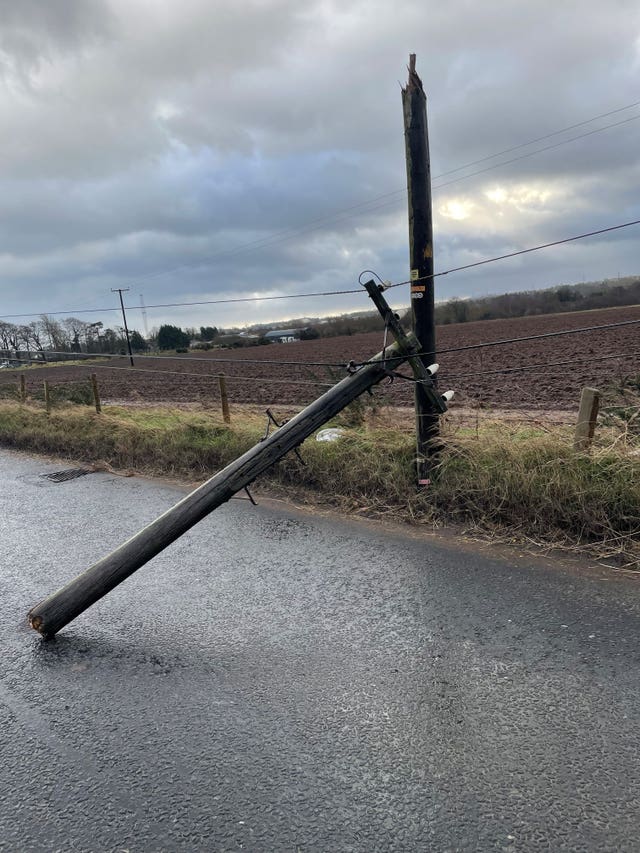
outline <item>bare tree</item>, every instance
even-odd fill
[[[44,338],[41,321],[32,321],[28,327],[30,331],[30,340],[34,350],[36,350],[41,356],[44,361],[46,361],[46,354],[44,344]]]
[[[5,358],[9,358],[11,354],[11,347],[12,331],[15,327],[11,324],[4,321],[0,321],[0,349],[2,350],[2,354]]]
[[[49,349],[56,351],[64,351],[66,348],[66,340],[64,331],[59,322],[45,314],[40,317],[41,330]]]

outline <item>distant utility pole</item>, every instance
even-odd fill
[[[422,358],[425,367],[434,362],[436,349],[433,275],[434,271],[433,258],[431,183],[426,104],[426,98],[421,80],[415,69],[416,54],[410,54],[408,84],[402,88],[408,194],[411,296],[413,328],[421,349],[425,354]],[[431,471],[439,434],[438,419],[422,386],[415,384],[415,399],[417,450],[416,466],[419,485],[428,486],[431,481]]]
[[[148,328],[148,321],[146,307],[144,302],[144,298],[143,294],[140,294],[140,301],[141,311],[143,319],[143,323],[145,332],[145,338],[148,342],[149,333]]]
[[[134,366],[134,361],[131,346],[129,333],[127,324],[124,304],[122,294],[123,292],[127,292],[129,288],[120,288],[116,289],[111,289],[111,292],[118,292],[120,300],[127,343],[130,361],[131,366]]]

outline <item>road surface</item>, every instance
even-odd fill
[[[47,643],[24,625],[27,609],[111,549],[182,496],[179,487],[100,473],[57,484],[39,475],[70,467],[0,450],[2,550],[0,705],[0,851],[259,851],[263,853],[418,851],[639,850],[640,744],[638,581],[629,575],[588,573],[497,559],[336,520],[234,502],[218,511]]]

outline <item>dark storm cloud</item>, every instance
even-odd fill
[[[0,74],[6,79],[15,74],[24,83],[28,83],[31,74],[45,64],[54,62],[62,55],[70,51],[82,50],[85,44],[97,38],[107,37],[111,33],[112,17],[108,4],[101,0],[20,0],[0,0]]]
[[[406,203],[400,90],[409,51],[415,51],[429,98],[430,134],[434,175],[640,99],[638,88],[640,19],[636,3],[508,3],[340,2],[160,0],[62,0],[0,4],[0,119],[5,130],[0,141],[0,263],[6,312],[103,305],[111,287],[131,285],[133,303],[143,291],[147,303],[264,292],[283,293],[351,287],[361,268],[374,266],[387,278],[406,279]],[[638,216],[639,120],[522,159],[523,155],[640,113],[638,107],[434,181],[437,262],[441,269]],[[598,243],[598,251],[558,248],[539,258],[438,280],[438,296],[541,286],[587,274],[593,278],[636,272],[632,234]],[[357,301],[251,304],[251,311],[225,309],[224,323],[284,314],[315,314],[361,306]],[[472,173],[517,156],[520,160],[491,171]],[[195,322],[200,313],[184,309],[181,322]]]

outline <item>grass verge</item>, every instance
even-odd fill
[[[304,466],[291,454],[260,479],[270,487],[304,490],[315,500],[357,512],[434,525],[455,521],[473,529],[554,546],[579,548],[593,556],[614,560],[628,568],[640,569],[640,449],[636,438],[612,441],[606,430],[601,430],[600,443],[589,456],[573,452],[571,429],[546,430],[488,422],[479,429],[444,429],[444,448],[436,479],[428,491],[416,492],[413,473],[414,440],[406,432],[363,425],[348,429],[342,439],[328,444],[309,440],[303,445]],[[108,407],[100,416],[81,406],[56,407],[50,416],[38,408],[5,402],[0,403],[0,445],[156,475],[202,480],[251,447],[264,432],[264,419],[249,414],[231,428],[221,423],[217,414],[163,409],[131,409]]]

